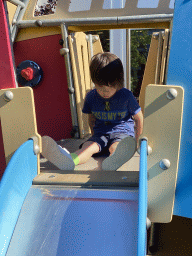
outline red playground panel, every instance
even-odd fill
[[[4,1],[0,0],[0,39],[1,37],[0,46],[0,89],[12,88],[16,88],[14,73],[13,63],[11,47],[10,41],[8,24],[6,16],[6,13],[4,5]],[[4,152],[3,141],[1,129],[1,125],[0,128],[0,180],[2,176],[6,167]]]
[[[72,129],[72,122],[68,89],[67,81],[67,77],[64,59],[64,57],[60,55],[60,50],[61,46],[58,41],[61,39],[61,35],[52,35],[38,38],[21,41],[14,43],[14,53],[15,57],[16,67],[23,61],[30,60],[38,64],[42,69],[43,73],[43,77],[39,84],[33,88],[35,103],[37,123],[38,133],[42,136],[47,135],[51,137],[57,141],[62,139],[71,137],[70,133]]]

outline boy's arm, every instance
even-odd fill
[[[133,118],[135,122],[135,137],[138,145],[139,140],[139,136],[142,134],[143,130],[143,116],[142,111],[140,111],[135,115],[134,114]]]
[[[88,114],[88,121],[91,131],[92,136],[94,133],[93,128],[95,125],[96,117],[92,114]]]

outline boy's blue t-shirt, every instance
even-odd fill
[[[137,101],[133,95],[132,92],[125,88],[123,88],[118,91],[109,99],[105,99],[100,96],[95,89],[94,89],[87,93],[85,100],[83,109],[83,113],[89,114],[93,114],[96,118],[94,129],[94,135],[102,135],[107,133],[120,132],[126,133],[131,136],[134,136],[134,122],[132,116],[138,113],[141,109]]]

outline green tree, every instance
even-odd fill
[[[151,40],[151,32],[150,34],[148,29],[146,30],[132,30],[131,33],[131,88],[134,95],[138,96],[138,91],[140,86],[139,81],[139,72],[143,73],[142,72],[142,70],[145,64],[146,64],[149,47]]]

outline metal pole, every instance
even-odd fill
[[[25,6],[25,4],[19,0],[8,0],[9,2],[17,6],[20,5],[23,9]]]
[[[43,27],[44,26],[60,26],[61,23],[65,23],[67,26],[78,25],[104,25],[108,24],[110,25],[114,24],[117,25],[133,23],[138,22],[136,23],[154,22],[167,21],[171,21],[173,17],[173,14],[157,14],[155,15],[144,15],[132,16],[108,17],[100,17],[96,18],[94,17],[88,18],[84,18],[64,19],[44,20],[43,19],[33,20],[29,20],[21,21],[17,22],[18,27],[24,28],[38,26],[39,21],[41,21]]]
[[[155,84],[159,84],[160,80],[160,69],[162,54],[162,34],[161,30],[158,34],[158,46],[157,61],[156,65],[155,78]]]
[[[20,5],[18,5],[17,9],[14,15],[12,23],[13,25],[11,27],[11,36],[12,42],[14,42],[18,31],[18,28],[17,23],[21,21],[23,17],[24,13],[26,9],[26,7],[28,4],[29,0],[23,0],[23,3],[24,7]]]
[[[88,46],[89,52],[89,61],[90,61],[94,54],[93,47],[93,42],[94,38],[92,34],[88,34],[87,37]],[[91,79],[90,78],[90,83],[93,89],[94,87],[95,89],[95,86]]]
[[[63,41],[63,48],[67,49],[66,50],[64,55],[66,68],[68,84],[68,89],[70,97],[70,103],[72,120],[73,130],[74,133],[76,138],[80,138],[79,137],[78,120],[76,107],[76,103],[74,91],[73,81],[71,65],[69,49],[68,40],[68,33],[67,29],[66,24],[62,23],[60,24],[61,28],[61,33]]]
[[[88,38],[90,49],[90,60],[93,56],[93,38],[92,34],[88,34]]]
[[[13,39],[13,35],[16,35],[18,30],[17,26],[15,25],[18,18],[20,12],[22,8],[21,6],[18,6],[13,17],[12,23],[10,27],[11,35],[12,42],[14,42]],[[14,39],[15,41],[15,36]]]
[[[119,26],[121,24],[126,24],[131,22],[136,23],[134,22],[139,23],[152,22],[159,22],[163,20],[164,21],[169,21],[173,18],[173,14],[155,14],[153,15],[143,15],[127,16],[121,16],[116,18],[118,18],[118,22]]]
[[[127,89],[131,90],[131,31],[132,30],[128,29],[126,31],[126,61],[127,65],[126,72],[127,76],[126,74],[126,79]]]

